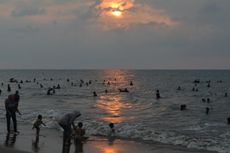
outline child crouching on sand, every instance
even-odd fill
[[[42,125],[47,126],[43,123],[42,119],[42,115],[38,115],[37,119],[36,120],[33,125],[33,129],[32,127],[33,130],[35,127],[36,131],[36,135],[39,136],[40,130],[40,126]]]

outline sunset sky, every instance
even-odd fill
[[[0,69],[92,69],[115,68],[138,69],[230,69],[230,16],[230,0],[0,0]]]

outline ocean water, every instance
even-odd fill
[[[224,70],[123,70],[120,69],[116,70],[0,70],[0,82],[4,82],[3,87],[0,83],[0,87],[2,93],[0,96],[0,124],[5,125],[5,118],[4,101],[10,93],[6,91],[9,83],[12,89],[12,93],[18,90],[18,83],[10,83],[8,79],[13,78],[25,82],[20,84],[22,88],[19,90],[21,98],[19,108],[23,115],[17,119],[20,124],[27,125],[32,127],[33,122],[38,114],[42,114],[47,127],[53,130],[61,130],[56,121],[62,114],[74,110],[78,110],[83,114],[75,122],[82,121],[87,131],[87,135],[106,135],[108,128],[108,124],[111,122],[115,123],[116,134],[119,138],[151,143],[152,142],[158,142],[175,145],[181,145],[189,148],[193,148],[216,151],[223,153],[230,153],[230,147],[229,143],[230,135],[230,125],[227,124],[227,118],[230,117],[230,71]],[[58,83],[62,87],[53,95],[46,95],[48,87],[57,86]],[[155,95],[157,88],[160,92],[161,98],[157,100]],[[179,105],[186,104],[187,110],[181,111]],[[127,88],[129,93],[118,92],[120,88],[122,89]],[[206,99],[210,97],[210,103],[202,102],[202,98]],[[196,85],[192,82],[197,79],[201,81]],[[209,115],[206,114],[206,107],[210,108]],[[80,88],[80,80],[85,81]],[[92,96],[96,90],[98,97]],[[191,91],[194,86],[198,91]],[[85,84],[91,80],[91,84],[87,85]],[[179,85],[182,90],[176,90]],[[207,87],[209,81],[210,79],[210,87]],[[223,96],[228,92],[228,97]],[[130,87],[130,81],[134,83]],[[109,93],[104,93],[106,89]],[[40,88],[41,83],[44,87]],[[32,81],[26,83],[26,80]],[[71,80],[68,83],[67,79]],[[35,82],[32,80],[36,78]]]

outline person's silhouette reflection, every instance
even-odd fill
[[[17,134],[14,133],[14,134],[7,133],[5,142],[5,146],[9,147],[13,147],[16,141]]]
[[[34,152],[39,152],[40,148],[39,145],[39,135],[36,135],[35,140],[32,140],[32,148]]]

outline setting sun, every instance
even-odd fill
[[[122,16],[122,12],[117,10],[116,11],[112,11],[111,14],[117,17],[118,17]]]

